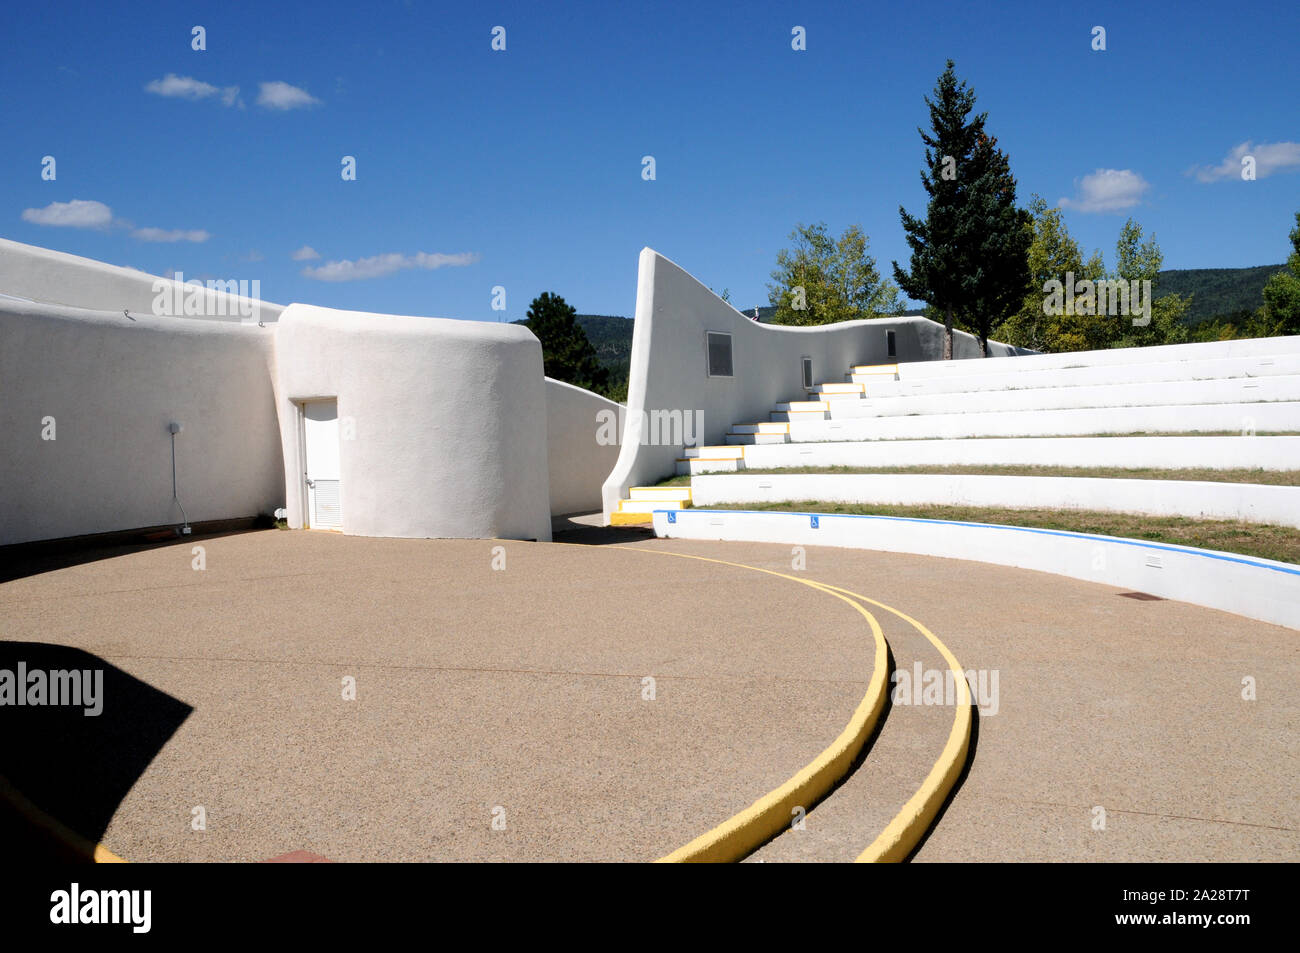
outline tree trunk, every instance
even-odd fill
[[[945,330],[942,360],[953,360],[953,333],[954,315],[952,309],[945,310]]]
[[[982,358],[989,358],[988,340],[986,334],[981,334],[980,337],[981,354]]]

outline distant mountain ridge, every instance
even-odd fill
[[[1263,305],[1262,290],[1274,273],[1287,269],[1285,264],[1240,268],[1196,269],[1177,269],[1158,272],[1155,291],[1157,297],[1167,294],[1192,295],[1192,302],[1186,316],[1187,323],[1194,325],[1218,317],[1236,315],[1244,311],[1253,312]]]

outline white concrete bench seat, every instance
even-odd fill
[[[901,396],[925,394],[943,394],[1053,387],[1071,387],[1159,382],[1243,379],[1300,374],[1300,346],[1295,353],[1186,361],[1054,368],[1039,370],[1012,370],[944,376],[913,376],[895,380],[850,376],[850,380],[865,384],[869,396]]]
[[[746,474],[701,476],[692,480],[693,502],[700,506],[791,501],[901,505],[937,505],[1095,511],[1242,521],[1300,528],[1300,487],[1192,481],[1075,477],[944,474],[799,474]]]
[[[857,400],[833,401],[829,403],[831,419],[840,418],[1029,410],[1038,411],[1073,408],[1101,408],[1300,400],[1300,374],[1268,377],[1039,388],[961,392],[907,396],[882,396],[868,394]]]
[[[788,434],[729,433],[725,439],[730,445],[751,444],[914,439],[950,439],[980,437],[1035,437],[1154,433],[1255,432],[1287,433],[1300,431],[1300,400],[1257,403],[1240,401],[1208,404],[1140,406],[987,412],[919,414],[911,416],[836,417],[833,409],[830,420],[790,421]]]
[[[1184,436],[1159,436],[975,438],[956,440],[892,440],[740,446],[724,448],[737,453],[725,459],[682,458],[691,466],[679,472],[735,471],[739,462],[745,469],[776,469],[790,467],[896,467],[990,465],[1181,469],[1186,468],[1286,470],[1300,470],[1300,436]]]

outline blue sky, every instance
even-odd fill
[[[1012,162],[1023,202],[1032,192],[1065,205],[1066,224],[1087,251],[1100,247],[1111,265],[1117,232],[1129,214],[1157,236],[1168,268],[1231,267],[1282,262],[1300,199],[1300,4],[1098,3],[1055,9],[1040,3],[600,3],[448,4],[327,2],[299,6],[240,3],[26,4],[3,13],[0,236],[162,274],[260,280],[263,298],[362,310],[488,320],[521,318],[534,295],[552,290],[586,313],[633,314],[638,251],[649,244],[743,307],[763,304],[775,257],[797,222],[861,223],[883,272],[907,254],[897,206],[923,214],[918,127],[928,121],[922,100],[951,56]],[[1236,156],[1244,149],[1257,157],[1259,178],[1242,182]],[[491,310],[492,288],[506,288],[505,314]],[[344,155],[356,157],[356,181],[340,178]],[[492,51],[492,27],[505,26],[506,51]],[[1096,24],[1107,29],[1105,52],[1090,49]],[[195,24],[206,28],[206,51],[190,48]],[[790,49],[794,26],[806,28],[806,51]],[[645,155],[655,157],[655,181],[641,178]],[[55,180],[40,177],[46,155],[55,157]]]

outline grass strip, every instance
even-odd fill
[[[774,468],[746,468],[736,473],[755,475],[808,474],[847,475],[856,474],[887,474],[902,475],[917,474],[1062,477],[1188,481],[1285,486],[1300,486],[1300,470],[1271,470],[1244,468],[1221,469],[1203,468],[1127,468],[1109,467],[970,464],[966,465],[922,465],[897,467],[813,466]],[[689,485],[690,476],[675,476],[658,485],[666,486]],[[719,475],[729,475],[731,471],[722,471]]]
[[[1120,537],[1227,552],[1296,564],[1300,564],[1300,532],[1293,528],[1231,520],[1218,520],[1074,510],[1024,509],[961,506],[850,504],[815,501],[781,501],[781,502],[711,505],[708,509],[871,515],[987,523],[1058,530]]]

